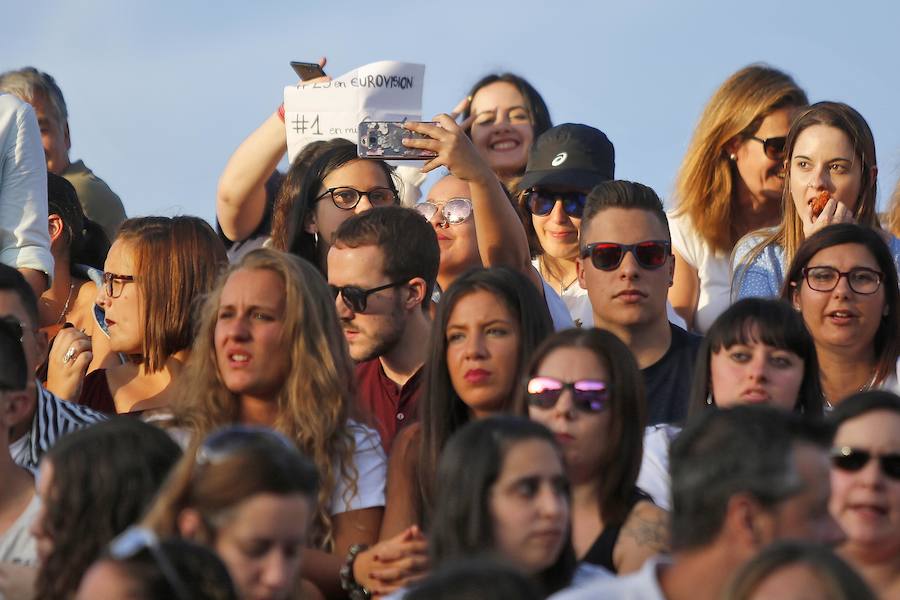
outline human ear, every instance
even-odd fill
[[[176,521],[176,526],[180,537],[203,544],[207,544],[211,543],[210,537],[208,529],[205,525],[202,517],[198,511],[192,508],[185,508],[178,515]]]
[[[62,234],[64,230],[63,222],[59,215],[53,214],[48,215],[48,231],[50,238],[51,244],[57,240]]]
[[[729,139],[723,147],[723,151],[724,155],[732,161],[736,162],[736,154],[738,150],[743,142],[741,135],[737,135]]]
[[[314,211],[311,211],[305,218],[303,224],[303,230],[307,233],[314,235],[318,234],[318,228],[315,217]]]
[[[425,296],[427,285],[424,279],[420,277],[416,277],[409,281],[408,288],[409,291],[407,296],[404,300],[404,304],[408,310],[416,309],[420,309],[422,304],[426,300]]]
[[[584,260],[580,255],[576,259],[576,269],[577,277],[579,284],[583,289],[587,289],[587,283],[585,279],[585,275]]]
[[[790,283],[791,293],[791,302],[794,309],[799,312],[802,308],[800,302],[800,293],[798,287],[796,283]]]

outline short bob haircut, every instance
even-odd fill
[[[186,508],[199,512],[206,530],[200,532],[199,543],[214,545],[218,528],[223,526],[232,516],[231,510],[242,502],[258,494],[272,494],[279,495],[300,494],[309,499],[311,513],[315,512],[319,480],[316,468],[288,439],[273,431],[258,427],[231,426],[215,431],[201,444],[194,443],[173,470],[171,476],[161,490],[143,523],[162,538],[179,536],[178,517]]]
[[[420,406],[421,414],[421,431],[420,454],[417,470],[419,493],[418,511],[420,522],[427,523],[429,510],[433,503],[433,479],[441,452],[448,438],[458,429],[470,420],[469,408],[462,400],[452,385],[446,359],[447,351],[446,329],[452,312],[461,299],[475,292],[484,291],[493,295],[505,305],[519,326],[519,354],[516,360],[514,382],[520,381],[526,365],[538,344],[554,330],[546,304],[534,284],[522,274],[512,269],[500,267],[491,269],[479,268],[471,270],[456,279],[440,299],[428,347],[428,356],[424,373],[424,390]],[[505,410],[512,410],[514,390],[510,390],[510,401]]]
[[[803,414],[821,417],[823,413],[823,402],[815,344],[801,316],[786,302],[779,299],[747,298],[734,303],[717,318],[708,331],[700,347],[695,368],[689,403],[689,416],[716,404],[710,384],[712,355],[738,344],[759,343],[794,353],[804,361],[803,379],[793,411]]]
[[[500,82],[512,84],[522,96],[525,102],[525,106],[531,118],[534,140],[553,126],[547,105],[537,90],[526,80],[518,75],[510,73],[502,73],[500,74],[490,74],[483,77],[473,85],[468,94],[469,102],[462,114],[463,119],[468,118],[470,114],[471,100],[479,90],[494,83]]]
[[[332,172],[356,160],[369,160],[380,167],[384,172],[389,187],[399,197],[392,167],[382,160],[359,159],[356,145],[342,137],[325,142],[308,161],[297,160],[288,171],[277,197],[274,209],[272,237],[274,248],[287,251],[311,262],[323,271],[318,251],[317,235],[305,231],[305,226],[314,212],[317,198],[321,192],[324,179]]]
[[[839,403],[828,417],[829,421],[837,428],[846,422],[873,411],[887,411],[900,414],[900,396],[884,390],[869,390],[871,391],[860,392],[849,396]]]
[[[784,213],[781,224],[771,233],[763,234],[760,242],[748,253],[735,270],[735,278],[743,278],[746,273],[746,266],[752,264],[766,247],[773,244],[783,248],[785,265],[792,262],[804,239],[803,225],[792,198],[790,183],[794,148],[800,134],[809,127],[823,125],[839,129],[849,138],[860,165],[862,178],[859,197],[854,216],[858,224],[876,229],[880,228],[876,205],[877,195],[877,180],[873,173],[877,173],[876,147],[873,134],[868,124],[861,114],[846,104],[835,102],[820,102],[810,106],[793,121],[785,144],[785,182],[782,201]],[[750,235],[759,236],[760,231]]]
[[[517,394],[516,414],[528,415],[528,404],[526,388],[527,380],[536,375],[545,359],[556,350],[564,348],[588,349],[609,371],[609,403],[610,425],[604,441],[606,450],[601,455],[605,457],[598,477],[602,483],[599,494],[602,521],[610,526],[623,523],[627,516],[642,461],[643,439],[647,416],[644,381],[633,355],[619,338],[607,331],[596,328],[570,329],[552,334],[535,350]]]
[[[808,542],[790,540],[777,542],[766,548],[741,568],[732,581],[724,596],[725,600],[749,600],[766,579],[782,569],[794,566],[802,566],[812,571],[819,583],[827,589],[827,598],[834,600],[876,600],[875,594],[856,571],[852,568],[831,549],[825,546]]]
[[[694,228],[712,249],[728,254],[737,240],[732,239],[732,221],[734,217],[734,196],[740,176],[726,148],[734,139],[747,140],[756,134],[764,119],[774,111],[784,108],[799,108],[809,104],[806,94],[789,75],[768,65],[754,64],[743,68],[731,75],[714,93],[702,113],[680,168],[676,182],[677,212],[689,216]]]
[[[51,464],[52,477],[48,496],[43,498],[45,531],[53,541],[53,550],[39,570],[35,598],[67,598],[74,594],[85,571],[101,554],[110,541],[141,517],[181,454],[179,446],[163,430],[131,417],[115,417],[109,421],[97,424],[62,437],[46,454],[41,464]]]
[[[145,368],[150,372],[162,371],[168,358],[177,352],[191,347],[194,337],[194,316],[204,295],[212,289],[220,272],[227,264],[226,252],[223,244],[209,224],[201,218],[190,216],[165,217],[156,216],[127,219],[120,228],[115,241],[125,242],[134,254],[135,283],[140,291],[142,316],[145,320],[141,352]]]
[[[897,271],[890,251],[878,232],[870,227],[853,224],[837,224],[826,227],[815,233],[801,244],[787,272],[781,294],[783,299],[793,302],[798,294],[800,285],[805,285],[803,270],[816,254],[825,249],[844,244],[856,244],[864,246],[876,261],[883,276],[881,287],[885,294],[885,304],[889,312],[882,320],[873,340],[877,363],[874,383],[879,384],[895,372],[897,360],[900,355],[900,295]]]
[[[473,421],[462,428],[450,438],[441,457],[436,474],[437,488],[434,523],[429,532],[431,558],[435,566],[476,554],[495,551],[494,524],[490,506],[491,491],[501,474],[507,454],[519,443],[531,440],[545,441],[556,451],[563,465],[562,452],[552,433],[542,425],[522,417],[503,415]],[[567,538],[558,560],[536,577],[546,595],[567,586],[574,571],[575,559],[571,544]]]

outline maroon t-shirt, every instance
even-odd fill
[[[356,373],[358,392],[358,404],[364,415],[371,418],[380,435],[385,452],[389,453],[394,437],[402,427],[416,419],[418,415],[418,403],[421,393],[422,367],[401,387],[386,375],[378,358],[356,364]]]

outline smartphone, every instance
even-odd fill
[[[306,81],[317,78],[326,76],[325,72],[318,63],[292,61],[289,63],[295,72],[302,81]]]
[[[364,121],[359,124],[358,131],[358,156],[362,158],[374,158],[388,160],[423,160],[432,158],[437,155],[431,151],[407,147],[403,145],[402,140],[408,138],[429,139],[424,135],[402,128],[403,122],[385,121]]]

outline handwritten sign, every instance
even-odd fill
[[[291,162],[305,145],[317,140],[344,138],[356,143],[358,124],[364,120],[381,121],[420,120],[425,66],[420,64],[405,63],[393,61],[381,61],[363,66],[328,82],[286,87],[284,91],[285,121],[289,158]]]

